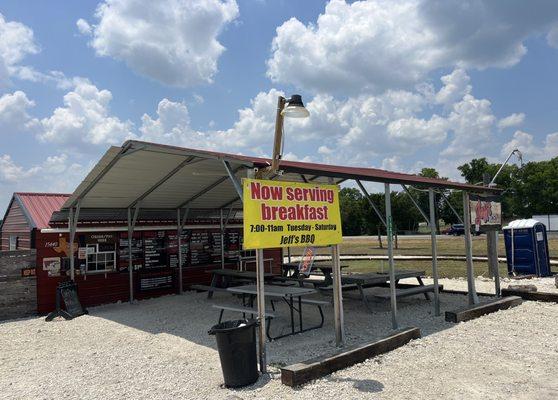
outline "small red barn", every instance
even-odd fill
[[[53,212],[58,211],[70,195],[57,193],[27,193],[19,192],[14,194],[9,204],[0,227],[0,251],[19,250],[26,250],[35,248],[35,236],[36,232],[49,227],[49,221]]]

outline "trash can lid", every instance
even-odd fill
[[[238,320],[234,320],[226,321],[215,325],[207,332],[212,335],[218,332],[223,332],[232,331],[238,329],[242,329],[250,327],[256,324],[256,320],[252,319],[248,320],[249,319],[242,319]]]

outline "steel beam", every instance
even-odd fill
[[[304,183],[308,183],[308,179],[306,178],[304,174],[299,174]]]
[[[439,192],[446,203],[450,208],[454,214],[457,218],[460,223],[463,224],[463,219],[451,204],[451,203],[448,197],[441,191]]]
[[[425,213],[416,201],[408,189],[406,185],[402,184],[401,185],[401,186],[409,197],[412,202],[421,214],[427,223],[428,224],[430,224],[430,220],[426,213]]]
[[[431,187],[429,190],[429,197],[430,219],[429,223],[430,227],[431,235],[432,268],[433,279],[434,287],[434,312],[435,316],[440,316],[439,290],[437,260],[437,259],[436,216],[435,198],[434,191]]]
[[[391,197],[390,184],[385,182],[385,203],[387,226],[388,259],[389,261],[390,290],[391,307],[392,325],[392,329],[398,329],[397,312],[396,285],[395,278],[395,269],[393,253],[393,226],[391,206]]]
[[[463,218],[464,222],[464,232],[466,256],[467,268],[468,294],[468,300],[470,305],[479,303],[479,300],[476,291],[472,255],[472,247],[471,226],[470,213],[469,194],[465,191],[463,191],[463,206],[464,214]]]
[[[235,170],[234,173],[228,161],[223,160],[223,164],[234,187],[237,192],[238,195],[242,200],[243,196],[243,192],[242,185],[238,179],[235,174],[236,172]]]
[[[131,208],[127,208],[128,230],[128,245],[129,261],[128,265],[129,273],[129,283],[130,299],[130,303],[133,303],[134,299],[133,278],[133,263],[132,244],[133,234],[134,228],[136,224],[140,208],[138,203],[134,211],[133,218],[132,215]]]
[[[368,193],[365,188],[360,181],[361,180],[355,180],[355,181],[360,188],[365,197],[369,203],[384,226],[387,228],[386,220],[384,218],[378,207],[376,205],[372,200],[370,195]]]
[[[340,255],[340,248],[338,244],[332,246],[332,255],[333,277],[333,289],[334,311],[335,336],[336,340],[336,346],[340,347],[344,345],[345,334],[344,327],[344,314],[343,307],[342,284],[341,278]]]

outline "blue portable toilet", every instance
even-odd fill
[[[525,219],[511,221],[509,225],[503,228],[505,242],[508,272],[510,275],[523,274],[530,274],[540,276],[550,276],[551,274],[546,227],[539,221],[532,219]]]

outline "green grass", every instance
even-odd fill
[[[350,267],[343,269],[343,273],[387,272],[389,271],[389,266],[387,261],[377,260],[360,260],[344,261],[344,259],[341,263]],[[440,278],[457,278],[466,276],[466,264],[464,261],[438,260],[438,273]],[[432,276],[432,265],[431,261],[413,261],[407,260],[403,261],[395,260],[395,266],[397,270],[424,270],[427,276]],[[474,262],[475,276],[483,276],[488,277],[488,265],[484,262]],[[503,277],[507,276],[506,264],[500,262],[500,276]]]
[[[387,244],[385,238],[383,240],[383,249],[379,245],[377,238],[370,238],[364,239],[356,238],[354,239],[346,240],[341,245],[341,255],[383,255],[387,254],[386,248]],[[423,236],[425,237],[408,239],[401,238],[398,242],[398,246],[394,251],[394,255],[430,255],[431,251],[430,236]],[[445,237],[437,240],[437,245],[438,255],[465,255],[464,238],[462,237]],[[473,237],[473,256],[486,256],[486,236],[482,235],[478,237]],[[558,238],[551,238],[549,241],[550,258],[558,258]],[[505,256],[505,250],[503,237],[501,235],[498,242],[498,250],[499,256]],[[329,254],[329,250],[325,248],[318,249],[318,254]],[[292,255],[298,255],[302,253],[302,249],[299,250],[293,249]]]

